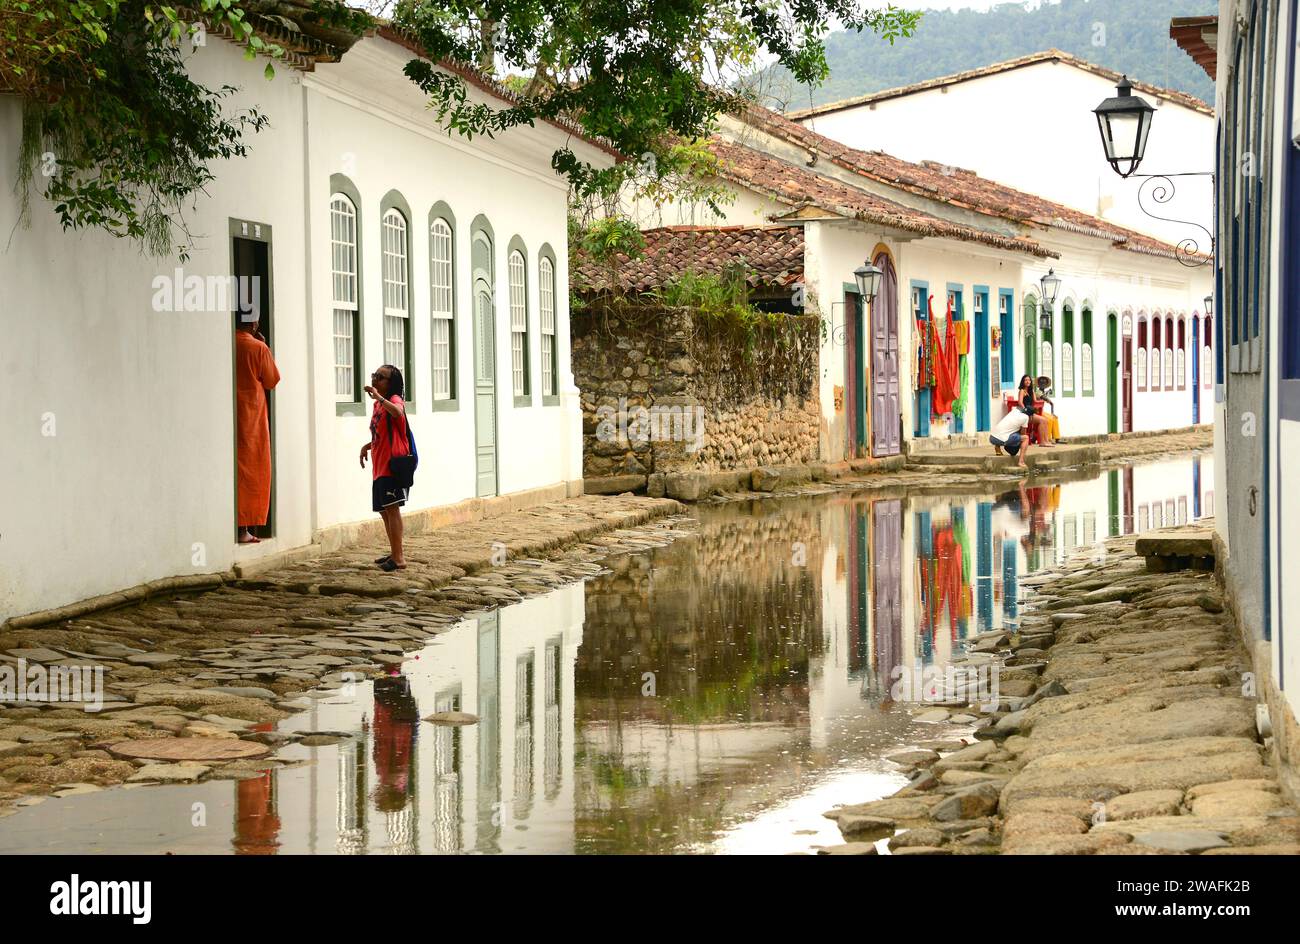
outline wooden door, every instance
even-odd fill
[[[877,296],[871,307],[872,343],[872,455],[879,457],[897,455],[900,450],[901,427],[900,423],[901,411],[899,383],[898,293],[897,274],[888,254],[880,253],[873,263],[883,271]]]

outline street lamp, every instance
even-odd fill
[[[1118,175],[1127,178],[1136,171],[1143,158],[1154,109],[1150,104],[1140,97],[1132,95],[1132,83],[1123,75],[1117,87],[1117,95],[1105,100],[1094,110],[1107,160]]]
[[[854,271],[854,276],[859,294],[865,303],[872,303],[877,295],[883,271],[869,262],[865,262]]]
[[[1057,296],[1061,280],[1054,275],[1054,270],[1049,268],[1049,272],[1041,278],[1040,285],[1042,305],[1040,311],[1040,330],[1045,331],[1051,329],[1051,311]]]
[[[1214,295],[1208,295],[1203,299],[1204,311],[1206,316],[1208,317],[1213,315],[1213,309]]]

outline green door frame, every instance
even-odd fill
[[[1119,432],[1118,399],[1119,386],[1118,373],[1118,314],[1112,311],[1107,313],[1107,347],[1108,355],[1106,372],[1108,432],[1115,433]]]

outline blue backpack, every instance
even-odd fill
[[[413,483],[414,474],[418,464],[418,453],[414,436],[410,426],[408,417],[406,424],[407,428],[408,455],[400,456],[391,456],[389,466],[392,474],[404,488],[410,488]],[[385,413],[390,432],[390,440],[395,434],[390,414]]]

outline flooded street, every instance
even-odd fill
[[[906,781],[887,755],[921,742],[958,736],[963,727],[917,722],[895,685],[902,666],[943,666],[977,633],[1017,623],[1017,579],[1110,536],[1193,521],[1213,514],[1214,471],[1210,458],[1195,456],[1104,471],[1094,477],[992,495],[892,497],[879,491],[698,506],[695,533],[666,547],[607,560],[607,573],[457,624],[387,678],[331,692],[278,728],[341,735],[337,743],[285,746],[276,757],[304,762],[250,780],[118,789],[46,801],[0,821],[0,850],[9,853],[321,853],[789,853],[842,841],[825,809],[887,796]],[[455,728],[420,720],[443,710],[473,713],[479,723]]]

